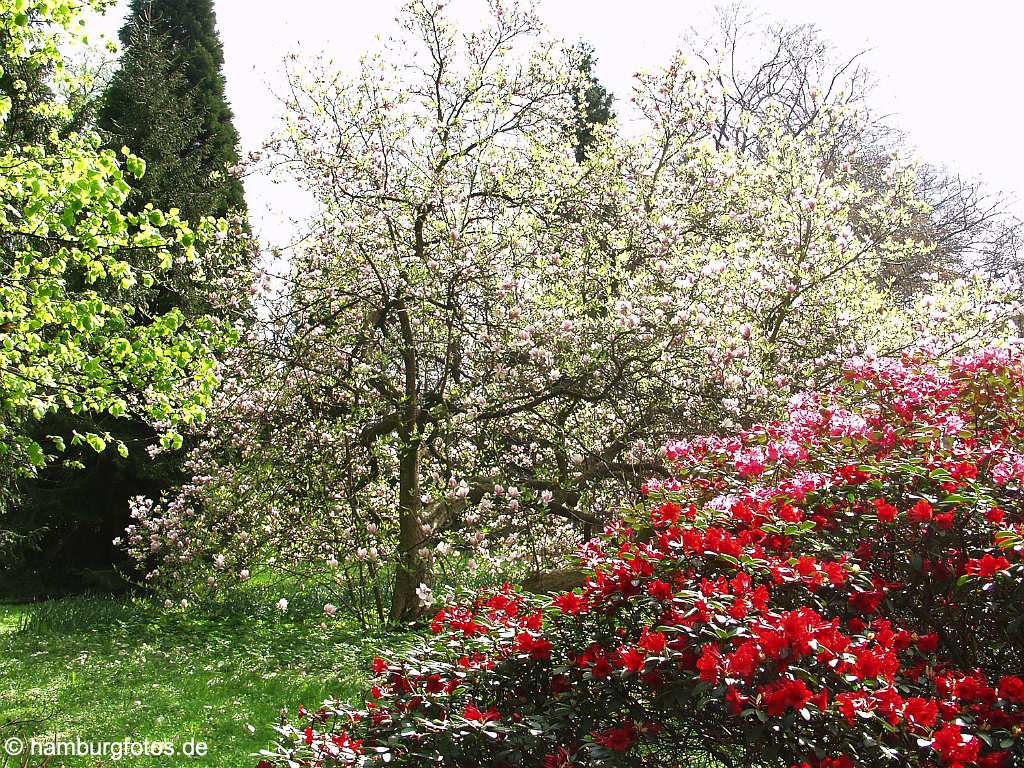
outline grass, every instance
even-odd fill
[[[75,598],[27,606],[0,606],[0,727],[0,739],[13,734],[93,742],[133,740],[170,741],[179,746],[189,740],[208,744],[206,757],[162,756],[113,758],[57,758],[46,764],[39,758],[29,766],[126,766],[145,768],[190,765],[217,768],[253,767],[257,761],[252,755],[268,744],[281,708],[320,703],[325,698],[358,696],[369,657],[388,641],[366,636],[344,619],[322,624],[315,609],[315,595],[305,604],[289,594],[292,608],[286,616],[274,611],[270,597],[253,593],[247,599],[212,612],[166,612],[141,601],[106,598]]]

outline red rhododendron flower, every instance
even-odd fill
[[[756,643],[748,641],[740,645],[735,652],[726,657],[726,663],[730,674],[743,678],[750,678],[761,661],[761,655]]]
[[[638,735],[637,727],[631,722],[623,726],[610,729],[606,731],[593,734],[594,742],[610,749],[615,752],[625,752],[636,743]]]
[[[580,613],[586,609],[586,603],[580,596],[573,592],[568,592],[555,598],[554,603],[564,614],[573,615]]]
[[[976,737],[964,735],[960,727],[954,724],[948,724],[934,734],[933,748],[947,764],[959,763],[968,764],[975,762],[978,756],[980,748],[980,741]]]
[[[652,655],[658,656],[663,654],[667,647],[667,640],[665,635],[660,632],[652,632],[645,628],[641,632],[638,642],[638,646]]]
[[[717,683],[723,670],[721,654],[717,646],[710,644],[704,646],[701,651],[701,654],[697,662],[697,668],[700,673],[700,679],[712,683]]]
[[[648,594],[653,598],[657,600],[667,600],[671,598],[673,591],[671,585],[659,579],[654,579],[648,584],[647,589]]]
[[[898,514],[898,509],[893,505],[887,502],[883,499],[873,499],[871,502],[875,509],[876,514],[880,522],[890,523],[895,521]]]
[[[464,718],[467,720],[484,723],[500,720],[501,717],[496,708],[490,706],[486,711],[482,711],[476,706],[472,704],[467,704],[464,708],[462,713]]]
[[[968,560],[965,566],[965,573],[969,575],[978,576],[985,578],[989,578],[1009,568],[1011,563],[1003,556],[994,556],[990,554],[986,554],[982,558]]]
[[[1000,697],[1017,704],[1024,704],[1024,680],[1016,676],[1003,676],[998,683],[998,692]]]
[[[798,710],[803,708],[811,698],[812,694],[803,680],[785,680],[767,689],[762,691],[762,701],[766,710],[769,715],[777,716],[782,714],[789,709]]]
[[[552,647],[551,643],[543,637],[537,637],[529,632],[521,632],[516,637],[516,647],[518,651],[528,654],[533,660],[545,660],[550,658]]]
[[[641,650],[632,647],[626,648],[625,647],[620,650],[618,655],[622,668],[629,672],[637,673],[643,669],[646,660],[646,656]]]
[[[919,697],[913,697],[905,701],[904,716],[909,725],[922,729],[931,729],[934,725],[938,716],[938,707],[936,702]]]
[[[914,522],[921,523],[930,521],[933,517],[933,511],[931,506],[926,500],[920,500],[907,511],[907,518]]]

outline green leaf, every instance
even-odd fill
[[[35,441],[30,441],[25,447],[29,460],[34,467],[42,467],[45,463],[45,454],[41,446]]]

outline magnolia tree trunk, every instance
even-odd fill
[[[419,552],[424,540],[420,517],[420,465],[421,451],[418,439],[407,439],[400,463],[399,516],[399,535],[395,577],[389,620],[392,625],[415,618],[422,608],[416,591],[420,584],[428,581],[428,575],[426,565]]]

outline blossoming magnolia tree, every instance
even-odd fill
[[[939,366],[921,359],[854,359],[845,364],[843,381],[831,389],[792,397],[787,417],[726,438],[704,437],[666,445],[674,476],[645,484],[648,501],[582,548],[588,576],[584,587],[543,600],[506,587],[446,605],[433,619],[433,637],[407,655],[375,660],[369,702],[361,711],[333,702],[299,712],[299,722],[286,725],[261,766],[443,765],[450,766],[785,766],[841,768],[851,766],[1010,767],[1024,759],[1024,508],[1020,502],[1024,473],[1024,354],[993,347]]]
[[[348,81],[324,68],[292,75],[288,134],[279,141],[277,157],[321,203],[320,222],[262,315],[267,321],[207,443],[194,457],[197,479],[172,500],[140,503],[127,544],[155,583],[180,593],[219,590],[261,569],[333,579],[354,591],[393,576],[392,587],[368,588],[379,619],[399,620],[416,612],[445,560],[532,569],[596,529],[651,474],[665,471],[655,449],[669,435],[748,423],[782,404],[789,392],[833,379],[838,361],[862,349],[899,349],[930,337],[956,348],[984,328],[998,327],[1008,307],[987,300],[988,287],[969,277],[907,309],[877,281],[879,261],[921,246],[892,234],[916,211],[910,171],[894,163],[879,190],[865,191],[835,147],[837,125],[848,131],[851,118],[824,111],[799,137],[762,120],[761,157],[707,142],[719,100],[709,76],[696,73],[678,56],[661,72],[638,77],[635,103],[646,129],[633,138],[600,131],[583,164],[575,161],[571,124],[581,80],[570,49],[545,39],[533,15],[495,3],[489,27],[460,36],[438,5],[415,1],[406,8],[399,53],[366,59],[360,74]]]

